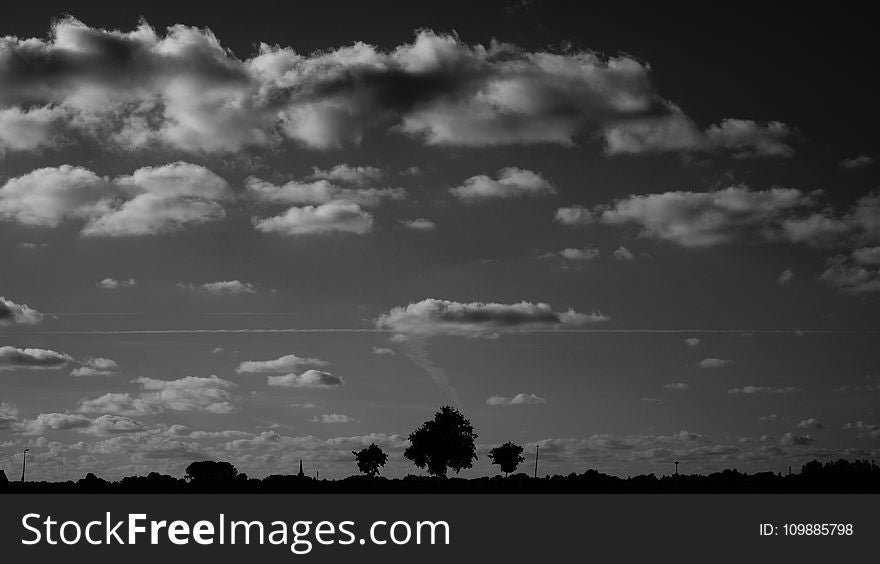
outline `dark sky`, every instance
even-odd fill
[[[154,470],[176,473],[197,457],[225,458],[253,476],[294,470],[300,457],[330,478],[354,471],[349,451],[375,441],[391,453],[391,475],[411,471],[400,457],[406,435],[444,403],[457,404],[477,427],[482,451],[509,439],[546,454],[547,471],[668,472],[675,458],[696,472],[720,469],[781,470],[814,458],[878,456],[880,359],[876,349],[880,254],[876,85],[872,19],[855,3],[817,9],[798,5],[623,4],[559,2],[329,3],[251,2],[236,12],[209,3],[27,3],[6,7],[0,26],[0,332],[0,468],[17,469],[22,448],[32,449],[34,478],[76,478],[90,470],[111,477]],[[483,455],[473,473],[491,472]]]

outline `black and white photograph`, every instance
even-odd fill
[[[66,2],[4,2],[0,12],[0,500],[94,498],[150,493],[189,507],[194,494],[291,496],[371,494],[371,504],[414,496],[498,494],[498,501],[544,494],[589,505],[594,493],[666,499],[789,494],[867,501],[880,490],[880,160],[876,22],[868,7],[852,3],[613,3],[530,0],[419,2]],[[855,527],[837,513],[830,535],[868,537],[879,525]],[[775,535],[809,535],[794,515]],[[743,525],[757,542],[759,520]]]

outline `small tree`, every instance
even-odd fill
[[[358,468],[361,472],[369,477],[373,477],[379,474],[380,468],[386,464],[388,457],[379,446],[374,443],[358,451],[352,451],[357,463]]]
[[[434,476],[445,477],[449,468],[458,473],[461,469],[471,468],[477,458],[475,441],[478,436],[474,431],[472,424],[457,410],[449,406],[443,406],[433,419],[424,423],[409,436],[410,446],[404,451],[404,457],[413,461],[418,468],[427,468],[428,472]]]
[[[187,466],[185,477],[188,481],[227,481],[235,479],[238,475],[237,469],[230,462],[214,461],[204,461],[194,462]]]
[[[491,450],[488,455],[494,465],[498,465],[501,471],[508,475],[516,470],[519,464],[526,460],[522,455],[524,448],[509,441]]]

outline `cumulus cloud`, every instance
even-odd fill
[[[480,146],[539,143],[573,144],[576,136],[596,132],[642,116],[676,114],[670,104],[654,93],[647,66],[627,56],[606,58],[584,50],[561,53],[529,51],[508,43],[494,41],[486,46],[465,44],[458,37],[420,30],[413,41],[385,51],[361,42],[304,56],[287,47],[261,44],[256,55],[238,60],[211,31],[176,24],[161,34],[144,22],[129,32],[93,28],[73,18],[56,20],[47,39],[7,37],[0,40],[0,108],[10,113],[0,120],[0,141],[9,149],[30,149],[53,144],[57,132],[95,138],[116,148],[137,149],[156,145],[193,152],[236,152],[251,146],[274,146],[287,139],[316,149],[360,142],[370,130],[397,131],[437,145]],[[724,143],[744,144],[730,139],[747,135],[722,124]],[[14,134],[27,129],[29,137]]]
[[[578,205],[560,208],[555,213],[555,220],[565,225],[587,225],[595,222],[593,214],[590,209]]]
[[[764,123],[741,119],[726,119],[701,131],[694,122],[678,111],[666,116],[634,120],[607,128],[604,132],[607,153],[612,155],[675,152],[691,153],[695,152],[731,154],[735,158],[774,157],[788,158],[794,155],[795,151],[788,142],[795,134],[787,124],[779,122]]]
[[[839,166],[842,169],[846,171],[850,171],[869,167],[876,162],[876,158],[866,154],[861,154],[851,158],[846,158],[840,161]]]
[[[808,418],[802,420],[794,426],[798,429],[810,429],[821,430],[825,428],[821,422],[814,418]]]
[[[782,285],[780,286],[785,286],[791,283],[795,276],[793,271],[789,268],[787,268],[778,276],[777,280],[777,284]]]
[[[419,231],[428,231],[436,229],[436,224],[432,220],[425,218],[417,218],[410,220],[403,220],[400,222],[402,226],[408,229]]]
[[[324,414],[311,418],[311,422],[326,424],[339,424],[356,422],[355,418],[342,414],[332,413],[330,414]]]
[[[226,213],[221,203],[231,198],[231,191],[225,181],[204,167],[182,162],[160,166],[139,168],[131,174],[113,178],[101,177],[88,169],[66,165],[38,169],[24,175],[7,180],[0,190],[0,218],[30,226],[55,227],[68,220],[82,223],[81,234],[85,236],[136,236],[172,233],[186,227],[223,219]]]
[[[21,428],[22,432],[27,435],[40,435],[50,431],[82,430],[90,426],[92,421],[89,418],[79,414],[59,413],[43,413],[38,415],[35,419],[22,421]]]
[[[32,325],[39,324],[43,319],[43,314],[25,304],[18,304],[7,298],[0,296],[0,327],[12,325]]]
[[[314,166],[311,179],[318,180],[326,180],[359,186],[363,186],[381,181],[386,176],[380,168],[368,166],[352,166],[345,163],[340,163],[326,170]]]
[[[635,260],[635,257],[631,251],[625,247],[621,246],[615,250],[613,254],[615,260],[620,261],[631,261]]]
[[[285,355],[273,360],[259,361],[246,361],[241,363],[236,370],[237,373],[257,374],[268,373],[277,373],[295,371],[303,367],[312,366],[325,366],[329,363],[316,358],[300,357],[293,354]]]
[[[728,390],[728,393],[736,395],[740,394],[747,395],[770,394],[790,394],[802,391],[801,388],[789,386],[785,387],[756,386],[750,385],[739,388],[735,388]]]
[[[781,445],[805,446],[814,445],[817,441],[814,437],[808,434],[800,435],[789,432],[783,435],[779,441]]]
[[[75,360],[69,355],[51,350],[35,348],[26,348],[22,349],[10,346],[2,346],[0,349],[0,370],[5,370],[26,369],[30,370],[59,369],[66,366],[71,363]]]
[[[352,182],[355,187],[348,187],[331,182],[325,179],[320,179],[309,182],[293,180],[282,185],[276,185],[255,177],[249,177],[245,182],[247,194],[258,202],[269,204],[317,205],[340,201],[350,202],[366,207],[374,207],[386,200],[402,200],[406,198],[406,191],[401,188],[389,188],[363,187],[364,184]]]
[[[396,352],[392,349],[385,347],[373,347],[371,353],[375,355],[390,356],[395,356]]]
[[[597,313],[585,314],[570,310],[555,312],[549,304],[525,302],[506,304],[487,302],[475,302],[465,303],[430,298],[404,306],[392,308],[389,312],[381,314],[375,321],[377,328],[390,330],[402,335],[424,336],[449,335],[472,337],[494,337],[502,333],[538,330],[571,328],[594,322],[605,321],[610,318]]]
[[[705,358],[696,364],[701,368],[722,368],[732,364],[733,361],[728,359],[710,358]]]
[[[675,383],[670,383],[663,386],[664,389],[680,391],[685,391],[689,389],[689,385],[685,383],[677,382]]]
[[[19,422],[19,411],[16,405],[6,402],[0,402],[0,430],[3,430],[11,428]]]
[[[133,278],[118,280],[111,278],[106,278],[96,283],[97,288],[109,290],[115,290],[121,288],[135,287],[137,283],[135,279]]]
[[[689,337],[684,340],[685,344],[689,347],[694,347],[698,346],[701,342],[701,339],[700,339],[696,337]]]
[[[846,423],[843,427],[844,430],[850,430],[854,429],[859,431],[859,436],[865,436],[871,438],[876,438],[880,437],[880,425],[866,423],[860,420],[853,423]]]
[[[334,388],[344,385],[343,379],[328,372],[311,369],[299,374],[291,373],[286,375],[272,376],[268,376],[268,385],[274,387],[305,388]]]
[[[86,359],[81,366],[76,368],[71,371],[71,376],[80,377],[109,376],[113,376],[118,368],[118,364],[114,361],[107,358],[98,357]]]
[[[826,268],[818,278],[821,282],[844,293],[858,295],[876,292],[880,292],[880,266],[864,262],[866,259],[870,261],[874,260],[873,255],[860,254],[849,257],[843,254],[832,257],[827,260]],[[860,253],[860,249],[854,253]]]
[[[273,233],[291,236],[314,235],[334,233],[365,234],[372,230],[374,222],[372,214],[364,210],[357,203],[344,200],[337,200],[316,206],[292,207],[280,215],[261,219],[255,217],[253,221],[256,230],[265,233]]]
[[[845,213],[836,213],[829,207],[803,217],[791,217],[782,221],[780,238],[787,241],[815,247],[829,247],[843,245],[863,245],[880,243],[880,192],[875,191],[860,197]]]
[[[256,284],[247,282],[243,282],[237,280],[230,280],[205,283],[200,285],[186,284],[178,284],[179,287],[203,293],[214,296],[252,294],[258,291]]]
[[[559,252],[559,256],[565,260],[572,261],[589,261],[598,258],[600,254],[600,250],[592,245],[584,248],[566,248]]]
[[[525,405],[546,404],[547,400],[533,393],[519,393],[511,397],[499,396],[497,395],[487,398],[486,404],[492,406],[510,406]]]
[[[753,191],[744,186],[733,186],[714,192],[691,192],[681,191],[642,195],[634,195],[620,200],[609,206],[600,206],[594,209],[595,220],[607,225],[622,226],[632,224],[641,228],[640,236],[672,242],[685,247],[706,247],[732,242],[743,237],[756,234],[761,235],[766,229],[775,227],[777,222],[782,220],[785,214],[814,204],[814,196],[795,189],[775,188],[763,191]],[[578,223],[569,220],[564,223]]]
[[[450,193],[460,200],[467,202],[475,202],[484,200],[529,197],[538,197],[551,195],[556,193],[555,187],[539,173],[515,167],[505,167],[498,171],[495,179],[485,175],[479,175],[468,178],[460,185],[449,189]]]
[[[145,377],[138,378],[133,381],[141,386],[142,391],[138,394],[122,393],[108,393],[96,398],[81,400],[78,409],[79,413],[98,413],[131,416],[161,413],[167,411],[200,411],[218,414],[228,414],[237,410],[231,403],[230,391],[236,384],[213,375],[209,377],[197,377],[189,376],[174,380],[162,380]]]

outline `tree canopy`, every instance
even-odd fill
[[[507,474],[514,472],[520,463],[526,459],[522,456],[523,447],[509,441],[492,449],[488,455],[494,465],[498,465],[501,471]]]
[[[409,436],[410,446],[404,451],[404,457],[412,461],[419,468],[426,468],[431,475],[445,477],[449,468],[459,473],[463,469],[471,468],[477,458],[475,441],[478,436],[474,431],[472,423],[457,410],[450,406],[443,406],[435,415],[433,419],[425,422]]]
[[[374,443],[358,451],[352,451],[357,463],[358,469],[364,474],[370,477],[376,476],[379,472],[381,467],[387,462],[388,456],[383,452],[381,448]]]

